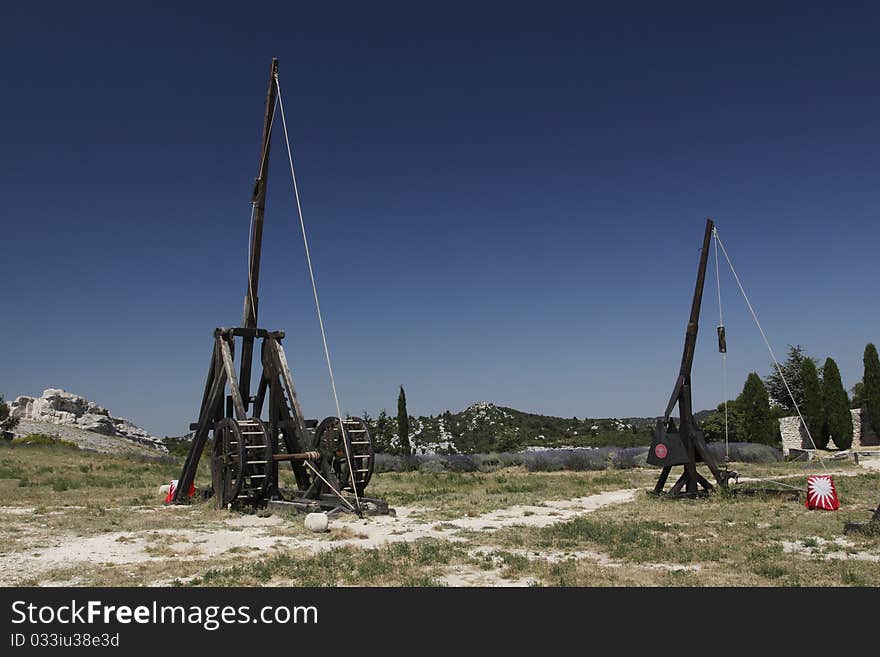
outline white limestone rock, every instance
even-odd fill
[[[306,515],[304,522],[306,528],[311,531],[316,532],[324,532],[328,531],[329,521],[327,514],[323,513],[310,513]]]
[[[60,389],[45,389],[41,397],[18,396],[10,405],[10,414],[23,420],[31,420],[66,426],[72,426],[103,435],[122,438],[152,449],[167,453],[167,449],[161,439],[138,427],[126,419],[113,417],[107,409],[79,395]]]

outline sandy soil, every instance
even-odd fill
[[[211,528],[196,530],[155,530],[140,532],[112,532],[91,536],[51,536],[30,526],[27,539],[34,548],[0,555],[0,584],[5,585],[36,578],[53,569],[73,567],[81,563],[123,565],[150,561],[203,559],[235,551],[257,551],[265,555],[276,551],[318,552],[345,545],[363,548],[379,547],[387,543],[433,538],[462,542],[455,534],[463,529],[491,532],[503,527],[521,525],[541,527],[561,522],[608,505],[626,502],[632,499],[638,489],[626,489],[567,500],[550,501],[541,506],[517,506],[472,517],[464,517],[440,523],[421,520],[416,516],[421,509],[398,507],[395,516],[378,516],[359,519],[350,515],[331,518],[331,528],[348,530],[340,540],[328,540],[325,534],[289,537],[273,534],[272,530],[301,520],[278,516],[232,515]],[[456,568],[447,573],[447,583],[453,586],[528,585],[528,581],[504,580],[480,569]],[[13,507],[1,507],[0,513],[23,514],[32,510]],[[154,513],[169,512],[169,507],[158,507]]]
[[[860,466],[870,470],[876,471],[880,471],[880,459],[860,459]]]
[[[200,560],[236,552],[254,552],[264,556],[279,552],[315,553],[345,545],[363,548],[374,548],[390,543],[430,538],[452,541],[466,541],[458,533],[464,531],[491,532],[510,526],[545,527],[611,505],[632,501],[639,489],[631,488],[571,499],[548,501],[539,506],[516,506],[475,516],[467,516],[445,521],[426,521],[420,516],[426,509],[396,507],[396,516],[378,516],[361,519],[347,515],[332,517],[330,525],[335,534],[284,534],[303,520],[298,517],[244,515],[232,514],[203,528],[179,530],[149,530],[133,532],[108,532],[92,536],[58,535],[37,524],[25,522],[17,532],[26,549],[0,554],[0,586],[45,579],[43,583],[76,585],[77,581],[61,582],[46,578],[49,571],[61,568],[74,568],[80,564],[104,564],[119,565],[176,560]],[[503,579],[497,568],[485,570],[472,565],[457,565],[448,569],[442,579],[448,586],[529,586],[531,580]],[[880,561],[878,555],[856,552],[844,538],[829,543],[818,538],[812,548],[795,541],[782,545],[786,552],[828,559],[851,559]],[[528,558],[553,562],[585,558],[607,568],[624,566],[602,553],[586,551],[570,552],[508,550]],[[191,508],[158,506],[131,510],[147,514],[199,512]],[[640,564],[636,567],[663,570],[696,570],[700,567],[659,563]],[[0,515],[29,516],[34,510],[28,507],[0,506]],[[492,548],[476,548],[472,555],[492,559]],[[880,459],[860,463],[865,469],[880,470]],[[858,470],[831,473],[837,476],[856,474]]]
[[[837,538],[830,541],[815,536],[812,540],[816,545],[805,545],[803,541],[792,542],[782,541],[784,552],[821,558],[827,561],[834,560],[850,560],[880,562],[880,555],[854,550],[855,544],[845,538]]]

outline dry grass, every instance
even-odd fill
[[[520,505],[541,506],[544,501],[570,499],[613,490],[652,487],[658,472],[652,469],[535,473],[516,467],[489,473],[388,473],[375,476],[368,494],[387,499],[392,506],[418,508],[425,526],[456,540],[427,539],[366,549],[349,545],[366,537],[359,530],[336,525],[320,536],[305,531],[300,517],[240,516],[198,502],[189,507],[164,507],[157,487],[178,475],[180,463],[175,459],[139,460],[55,447],[0,445],[0,563],[9,564],[22,557],[59,549],[66,542],[104,538],[138,557],[122,564],[97,553],[78,563],[52,562],[33,570],[22,570],[13,583],[124,586],[160,584],[205,585],[319,585],[436,586],[455,569],[473,569],[491,576],[492,581],[534,582],[554,586],[795,586],[799,585],[880,586],[879,537],[842,537],[842,527],[847,520],[866,520],[880,499],[880,474],[871,474],[843,461],[827,464],[831,470],[848,475],[835,478],[843,507],[838,513],[807,511],[802,504],[779,496],[743,496],[719,494],[708,499],[671,501],[640,494],[630,503],[607,507],[545,527],[506,527],[493,532],[458,529],[447,521]],[[822,470],[818,464],[732,464],[745,477],[785,477],[788,485],[805,486],[805,475]],[[204,541],[218,533],[241,532],[242,542],[210,551]],[[210,478],[203,466],[198,481],[205,486]],[[258,535],[263,542],[250,546],[245,539]]]
[[[524,468],[509,468],[493,473],[385,473],[376,476],[370,486],[370,495],[386,499],[394,505],[413,506],[427,509],[420,517],[441,521],[466,516],[472,516],[517,505],[540,505],[547,500],[568,499],[590,495],[605,491],[649,485],[656,479],[656,472],[641,469],[576,472],[530,473]]]

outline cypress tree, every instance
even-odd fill
[[[753,372],[748,376],[741,394],[736,401],[736,405],[742,416],[742,429],[744,439],[750,442],[771,445],[777,445],[779,441],[778,422],[774,419],[770,406],[769,395],[759,375]]]
[[[822,429],[822,442],[827,445],[830,438],[839,449],[845,450],[851,447],[853,439],[853,427],[852,418],[849,408],[849,398],[843,385],[837,363],[831,358],[827,358],[823,368],[822,391],[825,419]]]
[[[860,381],[852,386],[851,409],[861,409],[864,405],[863,395],[864,393],[864,388],[863,383]]]
[[[397,419],[398,425],[399,445],[401,453],[409,456],[412,452],[409,437],[409,418],[406,403],[406,395],[403,387],[401,384],[398,400],[398,414]]]
[[[878,352],[874,344],[870,343],[865,347],[864,358],[864,372],[862,394],[863,403],[870,423],[875,432],[880,433],[880,358],[878,358]]]
[[[825,449],[827,445],[827,440],[823,443],[822,428],[825,420],[822,399],[822,390],[816,366],[812,359],[807,358],[802,361],[800,372],[803,389],[803,402],[800,409],[815,446],[820,449]]]

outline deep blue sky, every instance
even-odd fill
[[[204,4],[20,3],[4,7],[0,36],[0,206],[4,307],[0,314],[0,392],[11,396],[59,386],[84,394],[161,435],[182,433],[197,411],[215,326],[239,323],[245,286],[248,214],[269,61],[277,55],[330,343],[345,410],[392,410],[402,382],[413,414],[455,410],[482,399],[533,411],[568,416],[655,415],[663,411],[677,371],[705,216],[713,215],[777,351],[798,342],[816,356],[837,358],[847,387],[859,380],[864,343],[880,340],[878,299],[880,130],[880,16],[877,9],[796,3],[528,3],[219,3]],[[287,330],[286,348],[306,414],[316,418],[332,413],[329,388],[281,142],[277,132],[269,182],[260,324]],[[750,371],[768,372],[767,354],[728,275],[725,284],[732,395]],[[708,293],[694,376],[698,409],[720,402],[720,368],[713,337],[718,309]]]

